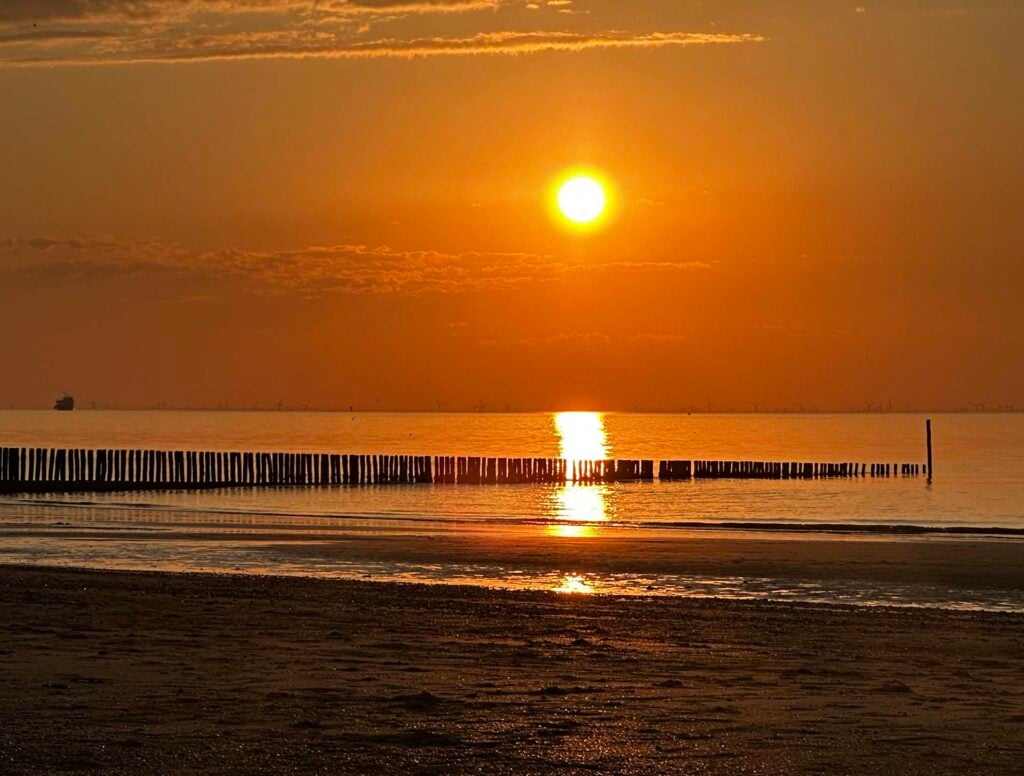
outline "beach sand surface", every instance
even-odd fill
[[[307,773],[512,774],[799,773],[1017,773],[1024,761],[1024,616],[1015,614],[664,598],[620,598],[437,585],[427,586],[294,578],[70,570],[0,566],[0,771],[6,773]]]

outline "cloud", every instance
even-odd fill
[[[509,346],[530,348],[539,347],[602,347],[612,343],[612,337],[600,332],[579,332],[559,333],[537,337],[532,337],[510,340],[482,339],[479,344],[486,347],[505,347]]]
[[[113,33],[105,32],[101,30],[83,30],[65,29],[42,30],[33,29],[20,32],[0,33],[0,45],[8,45],[35,42],[46,42],[96,40],[113,37]]]
[[[485,347],[562,348],[604,347],[612,344],[627,345],[663,345],[687,341],[685,335],[667,332],[639,332],[623,335],[611,335],[601,332],[582,332],[572,331],[540,336],[503,340],[491,338],[480,340],[478,344]]]
[[[289,294],[316,296],[327,294],[372,295],[432,295],[518,288],[530,284],[554,281],[585,273],[651,271],[687,272],[707,268],[698,262],[615,261],[572,264],[548,255],[531,253],[402,251],[385,246],[371,247],[360,245],[317,246],[291,251],[251,251],[233,248],[197,252],[179,244],[154,241],[125,241],[89,238],[7,238],[0,238],[0,277],[39,282],[61,282],[174,273],[227,282],[238,288],[258,293]]]
[[[118,21],[136,22],[167,21],[203,16],[227,17],[248,14],[278,14],[296,11],[313,18],[340,15],[350,16],[385,13],[447,13],[496,9],[508,0],[5,0],[0,6],[0,22],[18,22],[37,23],[55,21],[105,22]]]
[[[687,336],[683,334],[666,332],[640,332],[628,336],[627,341],[634,343],[656,344],[661,345],[687,341]]]
[[[662,33],[636,34],[620,32],[603,32],[590,34],[566,32],[497,32],[479,34],[465,38],[432,38],[400,41],[396,40],[383,40],[354,45],[350,48],[337,52],[336,56],[368,56],[415,57],[443,55],[490,54],[518,54],[548,51],[578,51],[601,48],[652,48],[720,43],[736,43],[754,41],[757,36],[696,33]]]
[[[572,17],[558,16],[571,27],[553,30],[532,29],[537,17],[522,3],[500,0],[6,0],[0,4],[0,68],[113,64],[201,62],[207,61],[282,58],[329,58],[333,59],[412,58],[463,55],[527,54],[550,51],[572,52],[594,49],[640,49],[757,42],[763,38],[752,34],[670,30],[666,31],[571,29]],[[370,27],[417,16],[422,17],[455,14],[470,16],[477,21],[459,25],[460,35],[437,34],[436,25],[424,36],[422,26],[401,25],[404,35],[368,37]],[[565,2],[549,2],[545,7],[560,13],[575,7]]]

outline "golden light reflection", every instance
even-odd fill
[[[554,415],[554,426],[559,437],[561,457],[568,460],[596,460],[608,458],[609,454],[603,414],[596,412],[559,412]]]
[[[594,538],[598,533],[596,528],[590,525],[584,525],[568,523],[562,523],[560,524],[553,524],[546,527],[546,533],[550,536],[561,538]]]
[[[603,486],[583,486],[568,484],[557,491],[556,496],[559,518],[574,522],[583,523],[603,522],[608,520],[605,497],[607,489]]]
[[[592,594],[594,591],[592,586],[586,581],[584,576],[576,574],[568,574],[563,577],[560,586],[553,588],[554,592],[576,594]]]
[[[609,488],[604,485],[583,485],[570,481],[554,492],[550,512],[560,520],[565,522],[548,526],[547,533],[552,536],[563,538],[587,538],[595,536],[598,532],[590,525],[610,520],[608,500]],[[572,461],[605,459],[610,455],[602,414],[595,412],[561,412],[554,415],[553,422],[559,438],[560,456],[570,462],[567,476],[572,477]]]
[[[563,522],[547,526],[547,535],[562,538],[591,538],[599,535],[595,525],[609,520],[607,496],[607,487],[602,485],[585,486],[568,483],[554,492],[554,502],[551,508],[555,517]]]

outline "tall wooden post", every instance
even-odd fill
[[[932,434],[931,419],[926,419],[926,434],[927,456],[927,480],[930,484],[933,478],[933,464],[932,441]]]

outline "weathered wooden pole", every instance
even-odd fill
[[[927,482],[931,482],[933,478],[933,459],[932,436],[931,418],[926,419],[926,435],[927,457]]]

